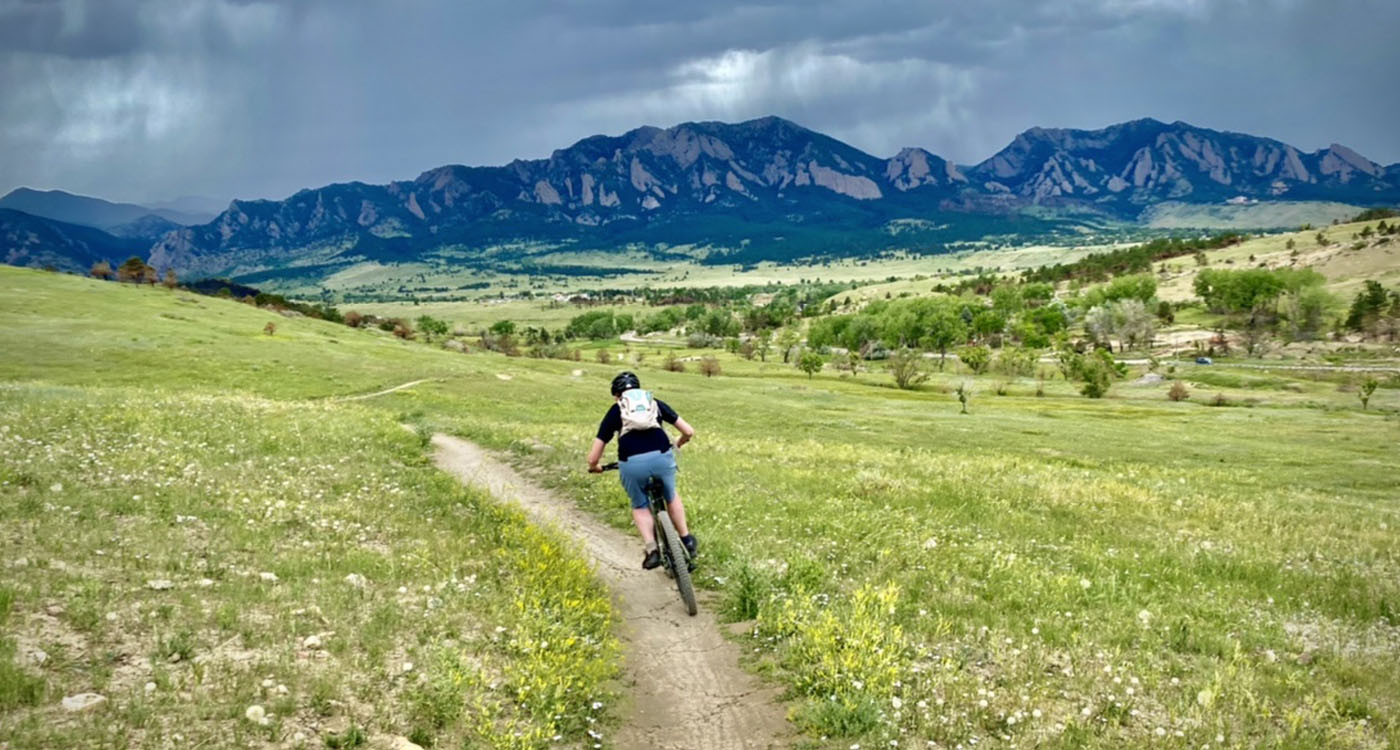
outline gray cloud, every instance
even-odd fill
[[[881,156],[914,144],[964,163],[980,161],[1030,126],[1095,127],[1144,116],[1271,136],[1310,150],[1338,140],[1386,164],[1400,159],[1394,128],[1400,108],[1386,86],[1400,62],[1390,31],[1400,26],[1400,5],[1372,0],[995,0],[973,3],[831,0],[673,4],[624,0],[592,2],[343,2],[319,0],[0,0],[0,191],[23,183],[141,201],[192,193],[226,197],[282,197],[302,187],[346,180],[388,181],[444,163],[492,164],[544,155],[590,134],[697,119],[741,119],[777,113]]]

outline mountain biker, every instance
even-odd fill
[[[641,390],[638,375],[625,370],[610,382],[614,403],[605,414],[587,457],[588,469],[591,473],[601,473],[599,463],[606,445],[615,434],[619,434],[617,450],[621,483],[631,501],[633,520],[645,544],[644,569],[653,569],[661,564],[645,486],[653,476],[660,479],[668,496],[667,511],[684,545],[692,556],[697,552],[697,543],[687,526],[684,506],[676,489],[675,476],[677,468],[671,442],[661,423],[673,424],[681,434],[674,447],[679,448],[694,438],[695,430],[667,404]],[[650,420],[631,417],[625,425],[620,405],[626,399],[629,404],[637,403],[639,410],[654,404]]]

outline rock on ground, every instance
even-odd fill
[[[66,711],[72,713],[86,712],[97,708],[105,704],[108,700],[105,696],[94,693],[81,693],[64,697],[61,702],[62,708]]]

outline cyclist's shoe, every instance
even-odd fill
[[[687,535],[680,538],[689,554],[693,558],[698,553],[698,545],[694,535]]]
[[[648,551],[642,563],[642,567],[647,570],[655,569],[661,565],[661,559],[659,550],[653,549]]]

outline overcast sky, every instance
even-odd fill
[[[466,0],[0,0],[0,193],[22,184],[145,202],[194,194],[218,198],[284,197],[298,189],[337,181],[409,179],[441,163],[500,164],[515,158],[538,158],[589,135],[702,119],[734,121],[776,113],[882,157],[918,145],[963,164],[983,160],[1029,126],[1096,127],[1146,116],[1279,138],[1309,152],[1338,141],[1383,164],[1400,161],[1400,37],[1400,3],[1393,0],[1061,0],[728,2]]]

